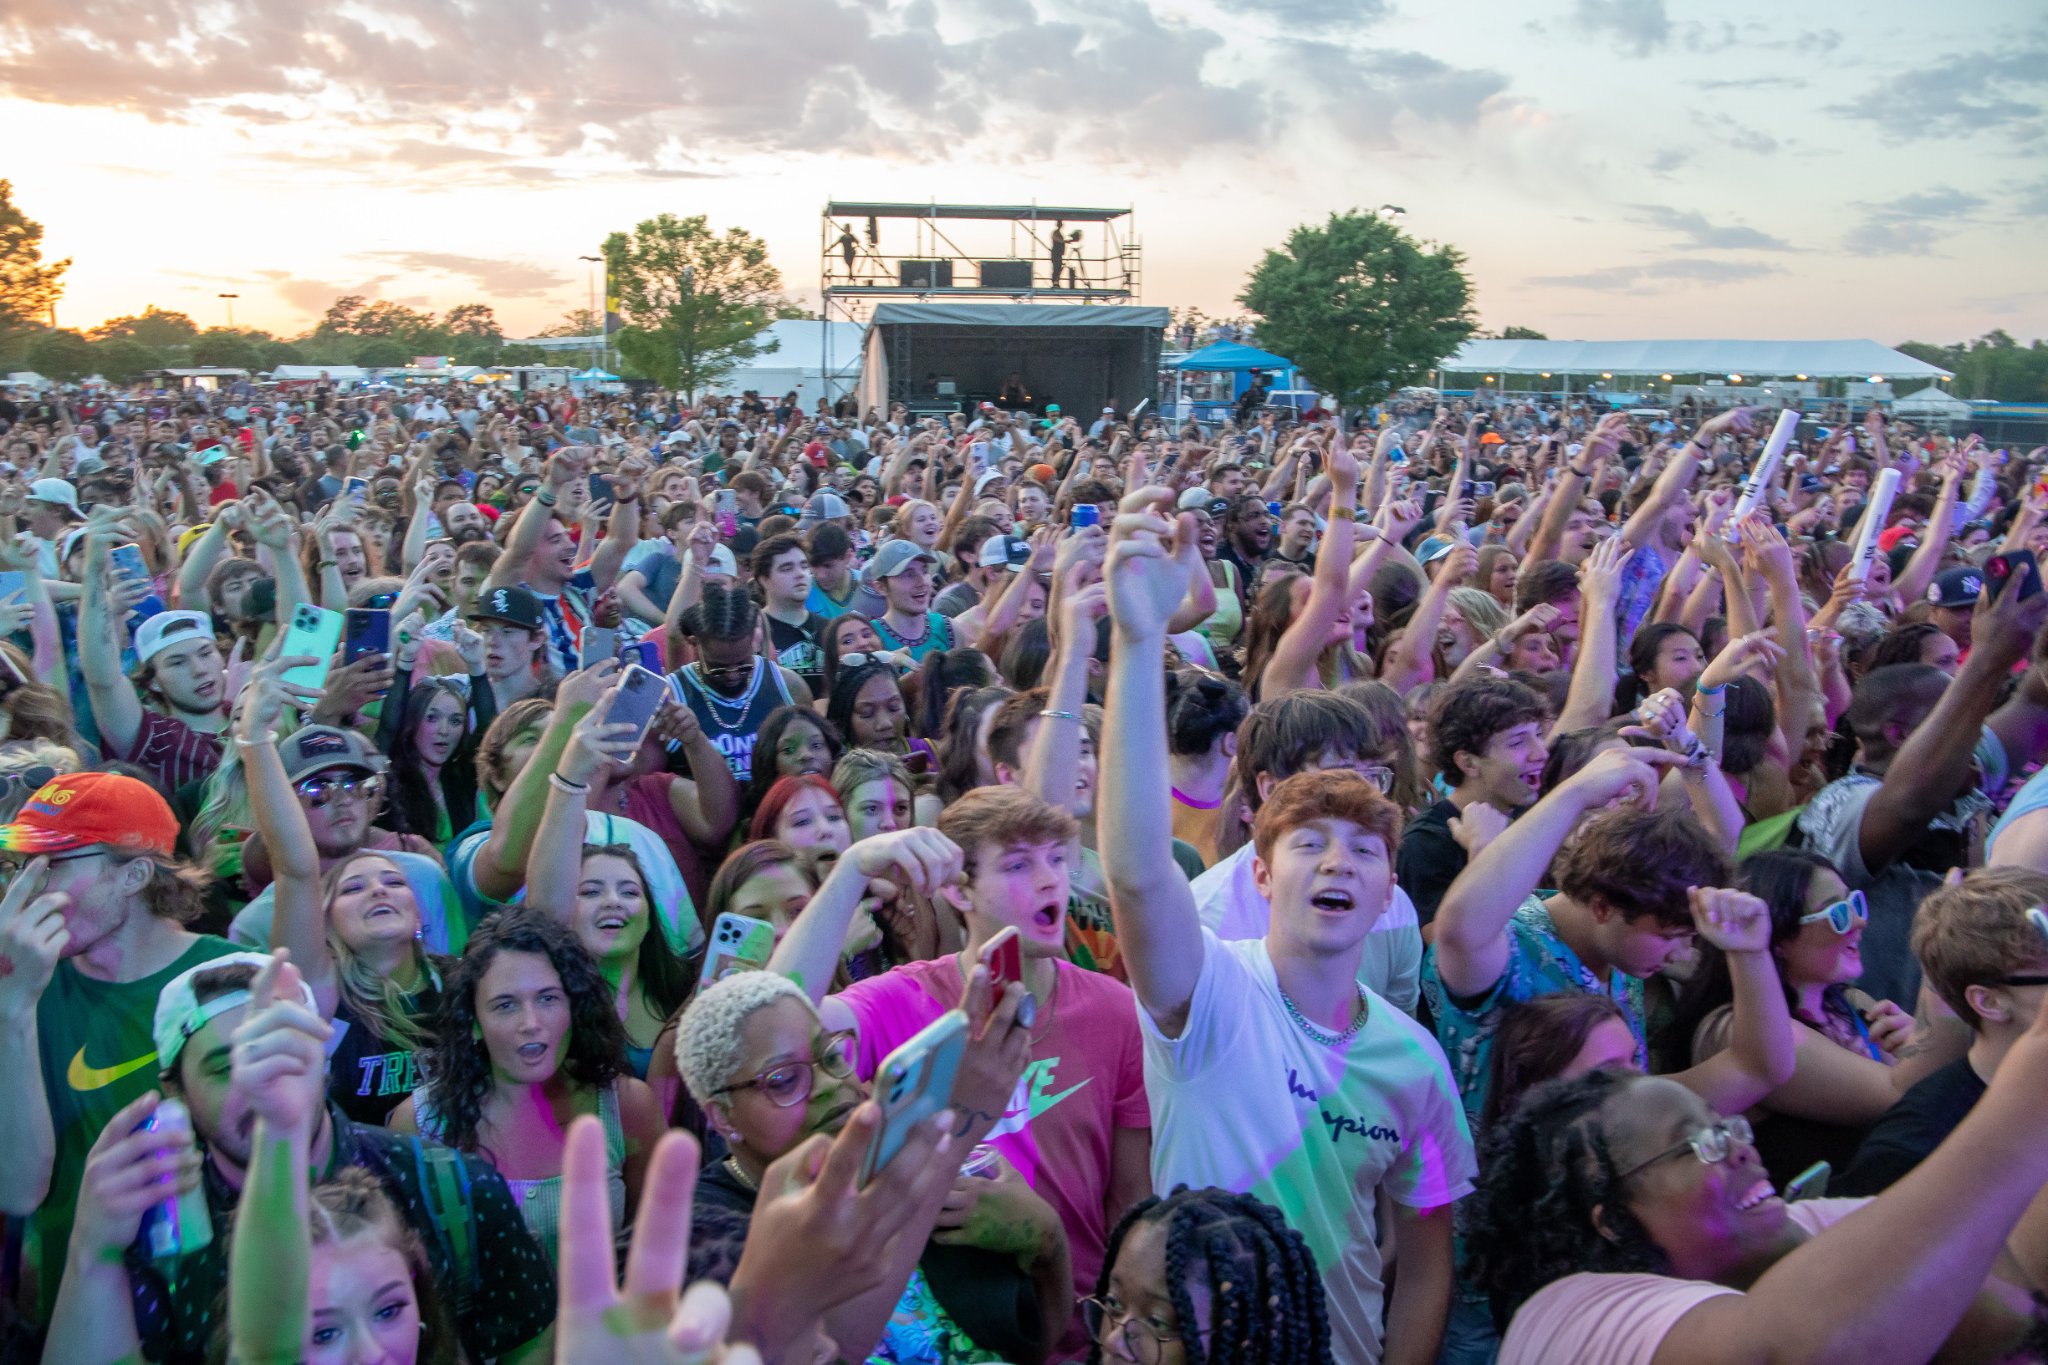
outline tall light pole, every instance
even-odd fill
[[[239,298],[239,293],[218,293],[216,297],[226,301],[228,327],[231,331],[234,327],[232,308],[233,301]]]
[[[604,339],[604,317],[596,308],[595,297],[595,270],[587,272],[589,311],[597,327],[597,334],[593,348],[592,369],[600,368],[597,357],[598,347],[602,346]],[[604,258],[600,256],[582,255],[578,259],[594,264],[602,262]]]

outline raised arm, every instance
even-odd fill
[[[826,1000],[852,922],[874,878],[885,878],[924,897],[935,898],[958,877],[964,866],[963,852],[948,838],[931,827],[914,827],[871,836],[853,844],[833,865],[831,872],[784,934],[769,963],[769,969],[786,976],[802,987],[813,1002],[827,1005],[827,1027],[852,1027],[852,1013]]]
[[[526,903],[567,923],[574,915],[581,876],[588,793],[593,780],[611,761],[624,768],[639,747],[637,730],[629,721],[613,725],[607,720],[620,688],[615,679],[571,726],[568,739],[546,781],[545,805],[527,851],[525,871]]]
[[[1317,553],[1311,590],[1305,607],[1284,631],[1257,682],[1262,700],[1271,701],[1290,691],[1323,687],[1315,664],[1350,604],[1349,571],[1358,530],[1355,513],[1358,467],[1349,450],[1333,450],[1329,464],[1333,489],[1328,527]],[[1367,534],[1377,534],[1368,526]]]
[[[111,757],[132,756],[143,721],[143,710],[136,688],[121,667],[121,652],[127,638],[125,622],[115,614],[109,577],[109,550],[119,537],[120,531],[109,522],[90,526],[85,534],[86,552],[77,645],[80,664],[94,718]]]
[[[472,865],[477,891],[489,901],[507,902],[525,885],[526,853],[545,814],[551,790],[548,778],[555,772],[578,721],[610,684],[619,668],[616,660],[603,660],[593,668],[569,674],[557,688],[554,713],[538,745],[499,804],[489,836]]]
[[[541,489],[522,509],[486,582],[485,587],[516,586],[529,560],[544,538],[549,520],[555,515],[565,488],[588,473],[588,452],[584,447],[565,446],[549,458],[543,472],[544,483]]]
[[[1072,585],[1083,575],[1092,572],[1093,566],[1086,560],[1076,562],[1059,606],[1060,627],[1046,673],[1049,692],[1023,774],[1023,787],[1060,810],[1074,809],[1081,750],[1087,732],[1082,712],[1087,700],[1088,664],[1093,656],[1097,622],[1107,609],[1106,590],[1100,581],[1079,588]]]
[[[1736,890],[1695,887],[1689,892],[1690,906],[1699,938],[1721,950],[1729,968],[1733,994],[1729,1047],[1674,1077],[1722,1113],[1739,1113],[1759,1103],[1793,1076],[1798,1059],[1795,1032],[1783,988],[1769,950],[1771,925],[1769,909],[1759,898]]]
[[[1172,494],[1163,488],[1147,488],[1127,496],[1113,531],[1106,575],[1114,635],[1108,674],[1098,816],[1098,845],[1124,961],[1139,1002],[1165,1035],[1180,1034],[1203,964],[1201,925],[1189,884],[1173,863],[1170,796],[1161,775],[1169,770],[1166,736],[1164,673],[1165,626],[1185,594],[1190,575],[1205,571],[1191,515],[1172,523],[1157,510],[1172,507]]]
[[[611,476],[614,499],[601,541],[588,566],[595,592],[601,593],[615,583],[627,555],[639,542],[642,503],[641,492],[650,466],[638,456],[631,456],[616,467]]]
[[[1612,799],[1632,791],[1644,795],[1654,792],[1662,771],[1682,761],[1659,750],[1631,748],[1607,751],[1550,792],[1481,849],[1456,878],[1440,902],[1434,922],[1438,971],[1446,989],[1456,997],[1478,997],[1492,988],[1506,968],[1509,956],[1508,924],[1515,911],[1541,885],[1553,858],[1581,817]]]
[[[282,676],[286,669],[319,662],[305,657],[283,657],[266,660],[253,671],[234,739],[247,783],[253,823],[272,867],[275,907],[271,928],[271,948],[288,950],[312,990],[324,1016],[331,1019],[339,1002],[338,974],[328,943],[320,859],[308,821],[292,787],[276,744],[287,702],[315,694],[287,686]]]
[[[1732,431],[1746,433],[1751,426],[1748,409],[1734,408],[1703,423],[1691,440],[1675,452],[1650,492],[1624,526],[1622,534],[1633,547],[1640,548],[1646,543],[1651,527],[1687,494],[1703,459],[1710,458],[1715,441],[1723,434]]]
[[[1610,537],[1593,548],[1580,568],[1580,639],[1565,703],[1549,734],[1552,741],[1571,730],[1594,727],[1605,722],[1613,711],[1615,685],[1618,677],[1616,608],[1620,598],[1622,575],[1634,552],[1620,537]]]
[[[26,1219],[49,1195],[55,1155],[54,1130],[41,1070],[37,1009],[70,937],[65,918],[72,899],[63,893],[42,894],[49,863],[43,856],[32,859],[13,877],[0,901],[0,958],[13,964],[13,970],[0,978],[0,1093],[11,1097],[0,1109],[0,1146],[9,1156],[0,1166],[0,1214]]]
[[[1449,592],[1473,572],[1477,562],[1477,552],[1462,542],[1447,553],[1435,578],[1430,581],[1400,637],[1387,656],[1382,679],[1403,695],[1433,680],[1435,673],[1433,653],[1441,620],[1447,604]]]

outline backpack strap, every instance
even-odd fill
[[[454,1306],[460,1314],[472,1304],[480,1287],[470,1174],[457,1151],[438,1145],[430,1147],[416,1136],[409,1138],[419,1184],[436,1237],[454,1273]]]

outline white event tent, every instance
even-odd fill
[[[1850,379],[1884,383],[1909,379],[1938,380],[1952,377],[1950,372],[1868,339],[1803,341],[1702,340],[1577,341],[1473,339],[1439,365],[1441,373],[1496,375],[1611,376],[1615,379],[1707,376],[1752,379]]]

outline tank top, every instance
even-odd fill
[[[736,780],[743,785],[750,780],[754,748],[762,725],[775,709],[793,703],[779,670],[757,655],[753,675],[745,691],[738,698],[727,698],[709,689],[694,663],[671,675],[706,735],[724,756]]]
[[[557,1262],[561,1214],[562,1176],[525,1180],[505,1177],[505,1182],[527,1228],[539,1244],[551,1265]],[[626,1146],[615,1086],[609,1085],[598,1094],[598,1116],[605,1132],[607,1159],[606,1188],[613,1228],[623,1228],[626,1212],[626,1188],[622,1172]],[[413,1094],[416,1123],[421,1133],[440,1141],[441,1125],[424,1089]]]
[[[1223,566],[1227,583],[1218,586],[1216,610],[1197,627],[1214,646],[1227,648],[1236,642],[1243,624],[1243,605],[1237,589],[1237,572],[1235,566],[1221,559],[1210,562]]]

